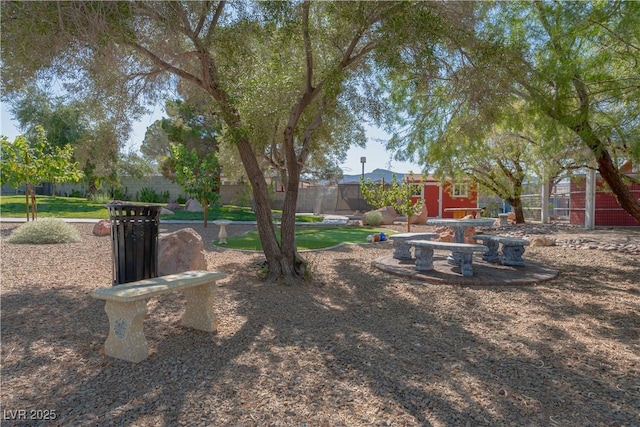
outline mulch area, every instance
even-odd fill
[[[103,356],[102,348],[109,326],[103,302],[90,297],[91,290],[111,284],[110,238],[92,236],[90,224],[77,224],[83,241],[64,245],[10,245],[3,241],[18,224],[0,223],[0,242],[2,246],[1,357],[3,426],[185,425],[230,426],[639,426],[640,406],[640,255],[557,246],[528,248],[524,258],[560,271],[556,278],[534,285],[499,287],[444,285],[395,276],[375,268],[372,261],[391,254],[392,243],[350,245],[327,251],[304,253],[314,275],[309,282],[296,288],[264,283],[259,280],[261,254],[215,249],[218,228],[189,224],[203,237],[209,269],[229,274],[220,284],[216,309],[220,322],[217,334],[185,329],[179,325],[185,299],[178,293],[149,300],[145,329],[151,356],[137,365]],[[605,236],[611,241],[640,241],[640,233],[569,230],[557,230],[555,237]],[[7,419],[21,409],[38,418],[55,410],[55,421]],[[229,235],[241,234],[252,227],[232,225],[227,228]],[[186,226],[162,224],[164,232]],[[414,230],[429,231],[426,225]]]

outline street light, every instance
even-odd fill
[[[360,161],[362,165],[362,181],[364,184],[364,169],[366,161],[366,156],[365,158],[364,156],[360,158]],[[360,195],[361,193],[360,186],[358,186],[358,202],[359,208],[362,207],[362,204],[360,200]],[[365,210],[363,209],[362,209],[363,211]]]

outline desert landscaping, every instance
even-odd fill
[[[89,425],[361,426],[480,425],[503,426],[638,426],[640,408],[640,229],[585,229],[563,226],[513,226],[513,231],[530,238],[534,233],[557,242],[552,246],[530,246],[523,257],[548,264],[559,270],[558,278],[539,284],[517,287],[436,285],[387,274],[373,267],[371,261],[392,251],[391,242],[343,246],[336,249],[304,253],[314,274],[307,284],[295,288],[259,281],[261,254],[216,248],[217,227],[202,228],[200,224],[161,224],[161,233],[190,227],[203,237],[209,271],[227,272],[227,278],[220,282],[216,310],[220,322],[217,334],[181,328],[179,321],[185,302],[179,293],[150,300],[144,329],[150,348],[150,358],[136,364],[104,356],[102,348],[109,326],[103,302],[89,297],[93,289],[111,285],[110,238],[93,236],[91,223],[77,223],[82,242],[56,245],[17,245],[2,243],[2,378],[3,425]],[[54,420],[10,419],[7,410],[52,411]],[[229,224],[227,231],[231,237],[249,230],[254,226]],[[1,223],[3,240],[20,224]],[[432,226],[414,226],[412,231],[431,230]],[[404,232],[404,223],[387,227]]]

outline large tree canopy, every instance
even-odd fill
[[[628,177],[618,169],[624,159],[640,160],[640,4],[635,2],[612,1],[608,2],[493,2],[468,4],[476,10],[462,19],[448,19],[449,27],[436,45],[425,43],[418,38],[409,44],[398,66],[389,69],[386,78],[396,113],[389,122],[394,134],[390,147],[431,165],[451,166],[450,150],[440,148],[457,146],[455,140],[477,143],[491,135],[496,124],[519,127],[523,123],[535,123],[536,133],[552,143],[562,145],[555,152],[572,153],[578,164],[586,148],[590,153],[592,166],[597,168],[623,208],[640,222],[640,202],[629,193]],[[513,115],[510,105],[522,104],[520,117]],[[539,150],[538,163],[542,163],[548,150]],[[431,58],[435,50],[437,61],[424,61]],[[576,137],[566,137],[568,130]]]
[[[118,102],[114,108],[125,110],[145,96],[150,99],[179,84],[192,86],[210,101],[211,110],[223,123],[219,140],[236,148],[253,191],[259,232],[269,268],[269,277],[289,282],[303,276],[305,265],[295,249],[295,210],[301,173],[311,154],[333,140],[328,126],[340,113],[362,117],[366,111],[374,111],[376,96],[366,90],[372,54],[391,55],[396,53],[393,47],[408,17],[413,14],[428,22],[433,3],[365,2],[144,2],[5,2],[2,13],[4,73],[2,77],[5,91],[14,91],[36,78],[59,77],[81,94],[94,93]],[[268,188],[259,158],[268,150],[280,153],[286,190],[279,244],[273,225]]]

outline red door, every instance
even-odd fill
[[[427,183],[424,187],[424,196],[427,208],[428,213],[428,217],[438,217],[440,214],[440,190],[438,184],[429,185]]]

